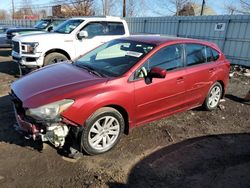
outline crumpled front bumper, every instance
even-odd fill
[[[40,138],[40,136],[41,128],[36,125],[31,123],[24,120],[21,115],[18,114],[16,109],[14,104],[13,106],[14,110],[16,119],[15,129],[19,132],[20,132],[25,135],[25,138],[30,139],[28,138],[33,138],[33,140],[35,140],[39,138]]]
[[[64,146],[65,142],[71,128],[72,127],[77,127],[77,125],[61,116],[59,119],[51,120],[37,120],[31,117],[25,115],[25,110],[26,110],[23,106],[22,101],[16,96],[14,92],[11,92],[10,95],[12,99],[16,120],[15,128],[18,132],[22,133],[25,137],[27,139],[33,138],[33,140],[41,140],[44,142],[48,141],[52,143],[55,147],[60,147]]]

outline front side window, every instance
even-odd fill
[[[117,77],[122,75],[125,73],[138,62],[148,53],[154,48],[154,44],[150,44],[133,41],[117,39],[112,41],[108,42],[83,56],[74,62],[73,64],[77,66],[85,69],[94,70],[102,75],[113,77]]]
[[[77,20],[73,19],[75,20],[68,20],[58,25],[53,31],[57,33],[69,34],[70,33],[84,21],[85,20]]]
[[[83,29],[83,30],[88,32],[88,38],[91,38],[95,36],[105,35],[107,31],[106,32],[106,28],[102,23],[98,22],[91,22],[93,23],[88,23]]]
[[[135,79],[139,78],[146,77],[148,72],[149,72],[152,67],[158,67],[169,71],[172,70],[179,68],[183,66],[182,59],[183,52],[182,47],[182,45],[178,44],[174,45],[173,45],[165,47],[161,49],[157,52],[152,57],[147,60],[145,64],[138,69],[135,74]]]

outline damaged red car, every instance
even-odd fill
[[[128,133],[131,128],[183,111],[203,105],[206,110],[215,110],[225,92],[228,82],[230,64],[218,47],[213,43],[192,39],[157,36],[131,36],[126,38],[118,39],[108,42],[89,52],[73,62],[60,63],[48,66],[27,75],[14,82],[11,86],[11,94],[15,108],[18,129],[25,133],[26,137],[48,141],[60,148],[65,146],[74,147],[79,151],[94,155],[108,151],[116,145],[123,133]]]

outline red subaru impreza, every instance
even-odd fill
[[[122,133],[127,132],[133,127],[202,105],[208,110],[212,110],[217,107],[221,98],[224,94],[228,81],[230,64],[218,47],[214,43],[191,39],[157,36],[132,36],[125,38],[113,40],[93,50],[71,63],[60,63],[45,67],[28,75],[23,77],[12,84],[11,93],[14,103],[18,127],[27,136],[34,139],[42,139],[42,141],[49,141],[57,147],[70,146],[76,146],[77,150],[86,152],[91,155],[103,153],[114,147],[119,140]]]

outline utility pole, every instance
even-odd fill
[[[202,17],[204,10],[205,4],[205,0],[202,0],[201,12],[200,14]]]
[[[14,16],[15,13],[14,0],[12,0],[12,19],[14,20],[15,17]]]
[[[104,5],[104,15],[107,16],[108,10],[108,0],[105,0]]]
[[[123,0],[123,17],[126,17],[126,0]]]

